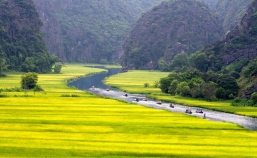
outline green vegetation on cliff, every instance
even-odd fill
[[[257,56],[257,54],[255,50],[257,49],[256,45],[257,41],[256,34],[257,36],[257,13],[255,8],[257,7],[257,1],[255,0],[254,0],[249,8],[245,14],[241,22],[237,25],[235,29],[231,30],[226,37],[226,39],[209,46],[198,52],[195,53],[197,54],[201,54],[203,53],[207,55],[206,59],[208,63],[210,68],[216,71],[221,70],[222,66],[226,66],[231,64],[235,64],[234,66],[234,70],[239,72],[241,71],[243,66],[246,66],[246,64]]]
[[[33,0],[1,0],[0,3],[0,58],[1,60],[0,64],[1,70],[0,75],[2,72],[3,68],[12,70],[21,71],[33,71],[43,73],[49,72],[56,59],[55,57],[51,57],[48,53],[40,32],[40,27],[43,25],[36,10],[34,4]]]
[[[256,44],[257,46],[257,14],[256,10],[257,4],[257,0],[254,0],[249,7],[242,19],[240,23],[232,30],[228,33],[225,40],[217,42],[193,54],[188,58],[196,64],[189,65],[201,71],[205,72],[209,70],[213,70],[213,71],[226,74],[230,74],[237,79],[241,89],[239,94],[244,97],[249,98],[253,92],[257,90],[256,87],[256,76],[257,68],[256,64],[257,50]]]
[[[168,2],[162,2],[162,4],[154,8],[150,11],[144,14],[138,21],[135,27],[131,32],[130,35],[123,44],[124,54],[122,61],[122,66],[131,69],[156,69],[158,66],[158,60],[162,59],[167,62],[171,62],[176,54],[184,52],[190,54],[206,45],[221,39],[224,34],[222,27],[219,23],[217,17],[212,14],[212,13],[204,3],[194,0],[172,0]]]

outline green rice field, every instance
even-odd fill
[[[248,116],[257,117],[257,108],[255,107],[251,107],[237,106],[239,107],[231,106],[231,101],[215,101],[211,102],[202,100],[200,100],[178,96],[172,96],[167,94],[161,93],[161,92],[160,88],[153,88],[153,83],[161,78],[168,76],[169,72],[148,71],[138,70],[134,70],[126,73],[123,73],[112,76],[108,78],[105,82],[109,85],[120,89],[126,91],[133,93],[138,93],[147,94],[148,96],[157,100],[161,100],[163,101],[176,103],[186,105],[200,107],[217,110],[222,111],[244,115]],[[148,83],[150,84],[150,88],[144,88],[144,83]]]
[[[148,108],[134,104],[130,104],[111,99],[103,98],[72,88],[67,87],[66,84],[68,79],[88,74],[97,73],[103,71],[102,69],[85,68],[83,65],[70,64],[62,69],[62,74],[45,74],[39,75],[39,84],[45,89],[45,93],[37,92],[27,92],[28,97],[24,97],[22,92],[7,92],[8,97],[0,99],[0,157],[180,157],[184,158],[197,157],[217,157],[221,158],[228,157],[257,157],[257,132],[244,129],[234,124],[210,121],[204,119],[186,115]],[[0,88],[19,86],[20,78],[21,74],[8,74],[8,78],[0,78]],[[61,97],[62,93],[71,94],[76,94],[80,97]]]

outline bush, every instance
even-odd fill
[[[62,94],[61,97],[70,97],[70,95],[68,94]]]
[[[36,85],[33,90],[36,92],[39,91],[44,91],[42,87],[40,85]]]
[[[146,88],[150,87],[150,84],[148,83],[144,83],[144,88]]]
[[[254,104],[255,103],[251,100],[245,99],[241,99],[237,97],[236,97],[232,103],[232,106],[253,106]]]
[[[159,81],[155,81],[153,84],[154,88],[159,88],[160,84],[160,82]]]
[[[5,74],[0,74],[0,77],[7,77],[7,75]]]
[[[54,70],[55,73],[60,73],[62,68],[62,64],[61,63],[57,63],[56,65],[55,63]]]
[[[239,79],[240,78],[240,74],[238,72],[234,71],[231,73],[231,77],[232,75],[235,79]]]
[[[100,64],[108,64],[108,61],[105,59],[101,59],[100,62]]]
[[[255,92],[251,94],[251,99],[255,105],[257,102],[257,93]]]
[[[0,91],[9,92],[22,92],[23,90],[24,89],[17,87],[13,87],[15,88],[9,88],[1,89]]]
[[[0,93],[0,98],[7,97],[8,97],[7,94],[4,94]]]
[[[38,79],[38,74],[34,72],[29,72],[27,73],[23,75],[22,74],[21,81],[21,88],[26,89],[32,89],[36,86]]]
[[[72,94],[71,97],[81,97],[77,94]]]

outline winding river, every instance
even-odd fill
[[[95,94],[99,94],[105,96],[106,96],[117,99],[125,100],[125,101],[148,107],[150,107],[158,109],[162,109],[168,111],[182,113],[187,114],[184,112],[188,109],[192,110],[192,114],[188,114],[188,115],[192,115],[198,117],[205,118],[209,120],[224,122],[228,122],[237,124],[247,129],[252,130],[257,130],[257,118],[248,117],[244,116],[221,112],[205,109],[202,108],[203,113],[196,113],[197,107],[191,107],[174,104],[174,108],[171,108],[169,103],[163,103],[157,104],[157,102],[158,101],[147,98],[143,95],[137,94],[131,94],[127,93],[126,92],[127,96],[124,95],[125,93],[116,89],[113,89],[102,82],[105,78],[122,72],[121,71],[120,69],[107,69],[108,71],[107,73],[103,73],[95,74],[91,76],[87,76],[71,82],[67,85],[72,86],[73,86],[79,89],[89,91]],[[136,98],[138,98],[138,101],[136,101]],[[91,87],[94,86],[94,88]]]

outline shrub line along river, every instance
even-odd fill
[[[123,95],[126,93],[115,89],[114,89],[104,84],[103,81],[106,77],[120,73],[121,73],[121,69],[106,69],[109,71],[106,73],[102,73],[91,75],[92,76],[87,76],[71,82],[67,85],[75,87],[79,89],[88,91],[97,94],[109,97],[116,99],[122,100],[140,105],[157,109],[161,109],[173,112],[184,113],[188,109],[192,110],[192,114],[187,114],[189,115],[193,115],[193,116],[205,118],[209,120],[224,122],[228,122],[237,124],[247,129],[252,130],[257,130],[257,118],[255,118],[244,116],[233,114],[222,112],[211,110],[201,108],[203,112],[204,113],[196,113],[197,107],[181,106],[183,105],[173,104],[174,108],[170,107],[170,103],[165,103],[157,104],[158,102],[154,100],[147,98],[143,95],[137,94],[131,94],[127,93],[126,92],[127,96]],[[136,101],[136,98],[138,98],[138,101]],[[99,68],[103,68],[105,67],[101,67]],[[94,88],[91,87],[94,86]],[[143,100],[148,100],[146,101]]]

